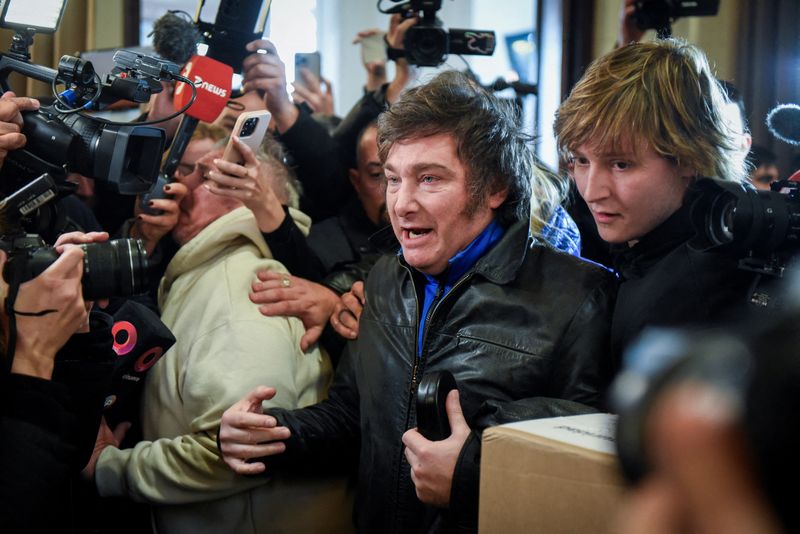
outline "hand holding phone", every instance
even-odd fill
[[[318,81],[321,77],[321,58],[319,52],[315,52],[311,53],[295,53],[295,84],[306,85],[305,82],[300,74],[300,70],[303,68],[308,69],[309,72],[315,76]]]
[[[242,155],[236,147],[233,137],[236,136],[256,154],[259,148],[262,143],[267,131],[271,116],[270,112],[263,110],[258,111],[244,112],[238,117],[233,129],[232,134],[224,151],[222,159],[226,161],[239,164],[243,163]]]

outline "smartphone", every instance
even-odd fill
[[[233,135],[238,136],[253,152],[257,152],[267,132],[267,128],[271,118],[270,112],[263,110],[258,111],[244,112],[238,117],[236,122],[232,131],[232,136],[227,145],[223,154],[223,160],[239,164],[243,164],[243,159],[233,139]]]
[[[361,54],[364,65],[371,63],[379,62],[386,63],[387,59],[386,43],[384,39],[385,33],[381,32],[361,39]]]
[[[306,68],[320,80],[321,72],[320,68],[321,64],[321,60],[319,52],[315,52],[311,53],[295,53],[295,83],[304,84],[303,80],[299,73],[301,68]]]

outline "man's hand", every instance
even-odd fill
[[[640,41],[645,32],[638,27],[633,17],[636,11],[635,0],[625,0],[621,6],[620,15],[620,29],[617,41],[617,47],[623,46],[632,42],[636,42]]]
[[[269,40],[262,39],[248,43],[246,47],[248,51],[254,52],[245,58],[243,63],[244,71],[244,81],[243,88],[245,92],[256,90],[260,90],[265,93],[264,100],[266,107],[271,113],[279,132],[282,133],[289,129],[297,120],[299,112],[289,98],[286,88],[285,66],[278,55],[276,48]]]
[[[454,472],[457,460],[465,442],[471,431],[464,418],[459,399],[458,390],[453,390],[447,395],[446,408],[452,434],[447,439],[436,442],[429,441],[419,433],[417,429],[411,429],[404,434],[402,440],[406,447],[405,456],[411,468],[411,478],[415,485],[417,497],[424,503],[443,508],[449,507]]]
[[[709,385],[681,384],[665,391],[651,409],[645,429],[647,442],[652,445],[651,456],[653,463],[650,474],[627,497],[618,517],[618,523],[612,531],[624,534],[636,534],[644,532],[655,534],[675,534],[685,532],[708,534],[723,532],[727,534],[774,534],[783,531],[767,498],[753,462],[752,453],[739,421],[740,411],[734,399]]]
[[[395,103],[411,80],[413,75],[411,68],[408,62],[405,58],[400,58],[394,61],[396,66],[394,78],[387,88],[386,99],[389,104]],[[403,20],[399,14],[394,14],[390,19],[389,31],[387,33],[387,42],[391,48],[404,49],[404,41],[407,31],[419,21],[419,17],[414,17]]]
[[[172,182],[164,185],[164,192],[169,194],[172,198],[154,199],[149,202],[149,208],[162,211],[159,215],[150,215],[142,212],[138,196],[136,201],[134,211],[136,219],[130,230],[130,237],[142,240],[146,253],[151,256],[159,241],[173,229],[177,224],[180,213],[180,203],[189,191],[184,184],[177,182]]]
[[[224,412],[221,421],[219,438],[222,456],[226,464],[235,472],[242,475],[251,475],[263,472],[267,468],[263,462],[247,463],[249,459],[280,454],[285,451],[285,444],[281,441],[290,438],[289,428],[277,426],[277,420],[273,417],[262,413],[262,402],[273,398],[277,392],[274,388],[260,386]]]
[[[367,81],[365,87],[367,91],[371,92],[380,88],[386,81],[386,61],[371,61],[373,62],[363,63],[364,67],[367,72]],[[363,39],[376,35],[385,35],[383,31],[377,28],[373,28],[365,30],[359,31],[353,40],[353,44],[361,43]]]
[[[53,371],[55,355],[73,334],[86,323],[88,316],[82,296],[81,281],[83,270],[83,252],[79,247],[65,249],[60,257],[38,276],[21,284],[13,309],[16,317],[17,339],[11,372],[50,380]],[[4,279],[0,276],[0,289],[4,298],[8,293],[8,287]],[[0,271],[4,268],[7,257],[5,251],[0,251]]]
[[[307,331],[301,339],[300,348],[304,351],[317,342],[332,313],[338,299],[337,295],[331,290],[319,284],[291,275],[273,271],[262,271],[257,274],[259,280],[252,284],[251,301],[259,305],[259,311],[266,316],[290,316],[300,318]]]
[[[15,150],[23,147],[26,142],[26,138],[24,134],[20,133],[23,125],[21,111],[29,111],[38,110],[40,106],[39,102],[35,99],[24,97],[17,97],[12,91],[6,91],[0,98],[0,166],[9,151]]]
[[[274,232],[281,224],[286,216],[280,201],[275,194],[269,177],[270,169],[265,163],[259,161],[253,151],[238,136],[233,136],[234,143],[243,159],[243,166],[217,158],[213,160],[213,168],[207,173],[208,181],[203,185],[212,193],[238,200],[253,212],[260,231],[266,233]]]
[[[69,246],[105,242],[110,238],[108,232],[91,232],[85,233],[76,231],[59,235],[54,245],[57,252],[61,255]],[[87,321],[76,332],[81,333],[89,332],[89,319],[87,314]],[[85,300],[84,305],[87,313],[91,312],[94,302]],[[101,308],[105,308],[108,304],[108,299],[98,300],[98,304]]]
[[[365,304],[364,281],[357,281],[352,286],[350,291],[342,295],[337,301],[330,318],[331,325],[338,334],[347,339],[356,339],[358,335],[360,323],[360,317]]]
[[[108,425],[104,417],[101,420],[94,448],[88,464],[81,472],[81,476],[89,480],[93,480],[95,474],[97,462],[102,451],[109,446],[118,448],[132,424],[128,422],[123,422],[117,425],[113,432]]]
[[[332,86],[331,82],[324,78],[317,78],[308,68],[301,67],[298,74],[303,81],[302,83],[294,82],[293,86],[295,90],[294,97],[295,102],[306,102],[314,112],[323,115],[334,115],[334,100]]]

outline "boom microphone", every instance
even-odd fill
[[[197,43],[202,42],[202,38],[194,23],[187,17],[178,16],[178,12],[170,11],[155,21],[152,33],[154,48],[158,55],[180,65],[184,65],[196,52]]]
[[[781,104],[770,111],[767,115],[766,122],[770,132],[778,139],[791,145],[800,146],[800,107],[796,104]]]

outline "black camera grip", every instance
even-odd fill
[[[446,409],[446,398],[450,391],[457,388],[457,384],[452,374],[448,371],[437,371],[424,375],[418,386],[416,403],[417,411],[417,429],[427,439],[433,441],[440,441],[450,436],[451,430]]]
[[[148,215],[161,215],[163,211],[149,206],[149,201],[162,199],[171,198],[164,190],[164,186],[172,182],[161,173],[149,192],[141,196],[140,203],[140,208],[142,212]]]

